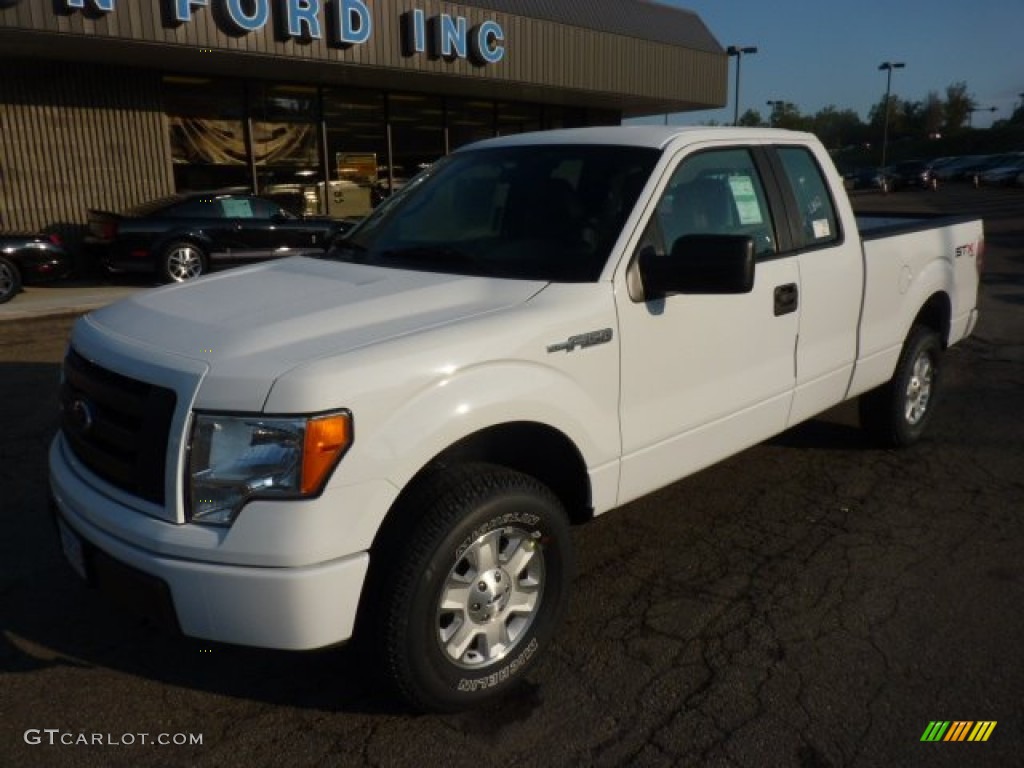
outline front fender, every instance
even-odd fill
[[[565,371],[534,362],[518,361],[502,361],[478,365],[440,379],[406,399],[366,434],[357,415],[357,448],[342,463],[343,474],[357,478],[377,475],[384,468],[384,478],[401,489],[431,460],[455,443],[489,427],[516,422],[531,422],[545,425],[562,433],[574,444],[591,473],[615,464],[620,449],[617,413],[617,382],[613,376],[609,386],[583,386]]]

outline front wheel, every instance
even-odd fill
[[[206,271],[206,256],[202,250],[194,244],[189,242],[176,242],[169,245],[164,249],[161,262],[161,276],[164,282],[184,282],[197,278]]]
[[[886,445],[893,447],[909,446],[920,439],[932,417],[941,367],[942,345],[938,334],[930,328],[914,326],[905,342],[892,379],[884,385],[861,396],[859,405],[862,426]]]
[[[20,273],[16,265],[8,259],[0,256],[0,305],[9,301],[21,290],[21,278]]]
[[[516,685],[546,648],[566,609],[571,569],[571,548],[568,522],[561,504],[547,488],[529,476],[491,465],[474,465],[446,470],[427,483],[411,502],[422,510],[390,567],[391,573],[378,596],[379,638],[383,667],[397,692],[418,710],[457,711],[497,698]]]

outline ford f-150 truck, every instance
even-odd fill
[[[489,140],[447,155],[386,201],[324,255],[296,257],[138,294],[77,321],[63,367],[61,428],[49,451],[53,505],[65,555],[81,576],[191,637],[277,649],[314,649],[363,636],[383,679],[416,708],[454,710],[488,700],[516,684],[552,641],[572,583],[569,525],[604,513],[781,432],[849,398],[860,397],[863,425],[891,446],[917,441],[932,416],[945,348],[972,333],[983,248],[981,221],[897,218],[857,221],[828,155],[811,135],[764,129],[609,127],[526,134]]]

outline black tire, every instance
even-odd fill
[[[568,519],[559,501],[545,486],[528,476],[496,466],[479,464],[450,468],[428,480],[408,502],[421,512],[385,566],[391,569],[376,592],[373,607],[377,625],[374,640],[379,661],[395,692],[417,711],[460,711],[500,697],[519,683],[547,647],[566,610],[572,565]]]
[[[159,270],[162,281],[167,283],[178,282],[186,282],[196,278],[205,273],[208,268],[207,257],[204,251],[194,243],[186,241],[177,241],[169,244],[162,250],[160,259]]]
[[[16,265],[10,260],[4,257],[0,256],[0,304],[6,303],[12,299],[21,291],[21,275]]]
[[[882,444],[891,447],[908,446],[918,441],[931,421],[941,376],[942,345],[938,334],[932,329],[922,326],[914,326],[906,339],[892,379],[884,385],[861,396],[859,403],[861,425]]]

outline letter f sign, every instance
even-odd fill
[[[168,0],[170,7],[170,14],[172,19],[178,23],[183,23],[191,21],[193,8],[209,7],[209,0]]]
[[[114,11],[115,0],[64,0],[67,10],[84,9],[87,3],[93,6],[99,11],[108,12]]]

